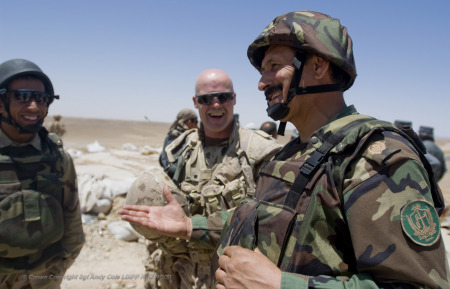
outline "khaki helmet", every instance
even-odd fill
[[[346,27],[341,25],[339,20],[318,12],[308,11],[297,11],[284,14],[275,18],[250,45],[248,48],[247,55],[252,65],[259,70],[261,69],[261,63],[267,48],[271,45],[284,45],[293,47],[306,52],[310,52],[320,56],[333,63],[339,67],[351,77],[343,88],[344,91],[350,88],[356,77],[356,68],[353,53],[352,40],[348,34]]]
[[[59,121],[61,119],[61,115],[59,114],[55,114],[54,116],[54,120]]]
[[[177,187],[166,173],[161,169],[155,168],[144,172],[134,181],[129,190],[126,197],[126,204],[131,205],[163,206],[167,204],[163,194],[163,188],[165,184],[167,185],[177,201],[180,203],[186,214],[188,214],[188,205],[186,197],[184,195]],[[160,242],[166,237],[159,234],[140,225],[136,224],[130,222],[131,226],[139,233],[149,240]]]

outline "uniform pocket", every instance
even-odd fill
[[[0,155],[0,166],[1,170],[0,179],[0,201],[6,197],[11,194],[20,190],[21,185],[16,172],[14,163],[10,159]]]
[[[61,204],[57,199],[50,195],[31,190],[22,190],[11,194],[0,202],[0,256],[4,258],[14,258],[26,256],[37,252],[60,240],[64,232],[63,213]]]
[[[21,186],[20,182],[16,181],[18,182],[8,182],[0,183],[0,200],[4,199],[5,198],[9,195],[20,190]]]
[[[242,184],[241,178],[233,180],[233,181],[226,184],[225,187],[222,192],[222,195],[228,205],[228,208],[232,208],[237,206],[244,199],[245,195],[245,191]]]
[[[203,197],[204,197],[207,215],[210,215],[215,212],[227,209],[221,196],[223,190],[223,186],[212,184],[203,187],[202,192]]]

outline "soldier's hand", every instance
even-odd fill
[[[267,257],[262,254],[258,248],[253,251],[237,246],[230,246],[225,248],[224,253],[219,259],[219,269],[216,270],[215,276],[218,283],[216,289],[233,288],[280,288],[281,284],[281,270],[274,265]]]
[[[152,206],[130,205],[124,205],[122,209],[118,212],[123,220],[135,223],[144,226],[161,234],[172,237],[177,237],[189,240],[192,232],[192,222],[190,218],[186,216],[182,208],[178,202],[174,197],[167,186],[165,184],[163,191],[164,196],[168,204],[164,206]]]

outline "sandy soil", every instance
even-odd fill
[[[82,151],[85,155],[74,160],[78,175],[89,173],[101,174],[108,177],[118,179],[125,176],[138,176],[140,172],[153,166],[158,166],[158,154],[154,151],[143,153],[136,151],[125,151],[121,149],[124,144],[130,143],[140,148],[147,146],[157,148],[161,146],[170,123],[163,123],[77,118],[62,118],[67,128],[67,134],[62,137],[66,149],[72,148]],[[124,201],[124,196],[119,196],[114,199],[112,210],[107,215],[92,222],[84,222],[83,227],[86,237],[86,243],[72,267],[66,272],[65,279],[62,284],[62,289],[91,288],[109,289],[116,288],[143,288],[144,281],[143,277],[144,271],[143,261],[146,256],[144,239],[132,242],[118,240],[108,231],[107,226],[111,222],[120,220],[117,210],[121,207]],[[450,174],[447,174],[440,184],[446,198],[446,203],[450,203]],[[87,153],[86,146],[96,141],[106,148],[106,152],[94,153]],[[438,140],[438,144],[442,147],[450,160],[450,140]],[[280,143],[286,143],[291,133],[289,130],[286,136],[279,139]],[[450,161],[447,165],[450,169]]]

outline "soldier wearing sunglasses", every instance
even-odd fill
[[[193,102],[201,120],[200,129],[187,131],[172,142],[165,151],[171,164],[165,169],[170,178],[156,173],[144,175],[130,189],[127,196],[127,203],[140,206],[125,206],[121,212],[123,219],[131,222],[138,231],[154,242],[161,254],[150,253],[159,258],[151,260],[159,275],[167,277],[158,280],[157,288],[211,288],[210,257],[220,236],[225,220],[242,199],[254,193],[257,173],[263,162],[269,160],[282,147],[276,141],[261,131],[255,131],[241,127],[234,117],[234,109],[236,98],[232,81],[226,73],[217,69],[209,69],[199,75],[196,82]],[[158,207],[155,201],[145,201],[150,199],[155,200],[163,198],[162,186],[157,185],[162,182],[169,186],[164,189],[164,196],[169,204],[163,207]]]
[[[42,125],[53,100],[59,98],[54,92],[51,81],[36,64],[24,59],[13,59],[0,64],[0,212],[0,288],[59,288],[62,279],[54,276],[62,276],[80,252],[84,242],[77,188],[75,169],[70,155],[63,149],[61,140],[57,135],[49,134]]]

